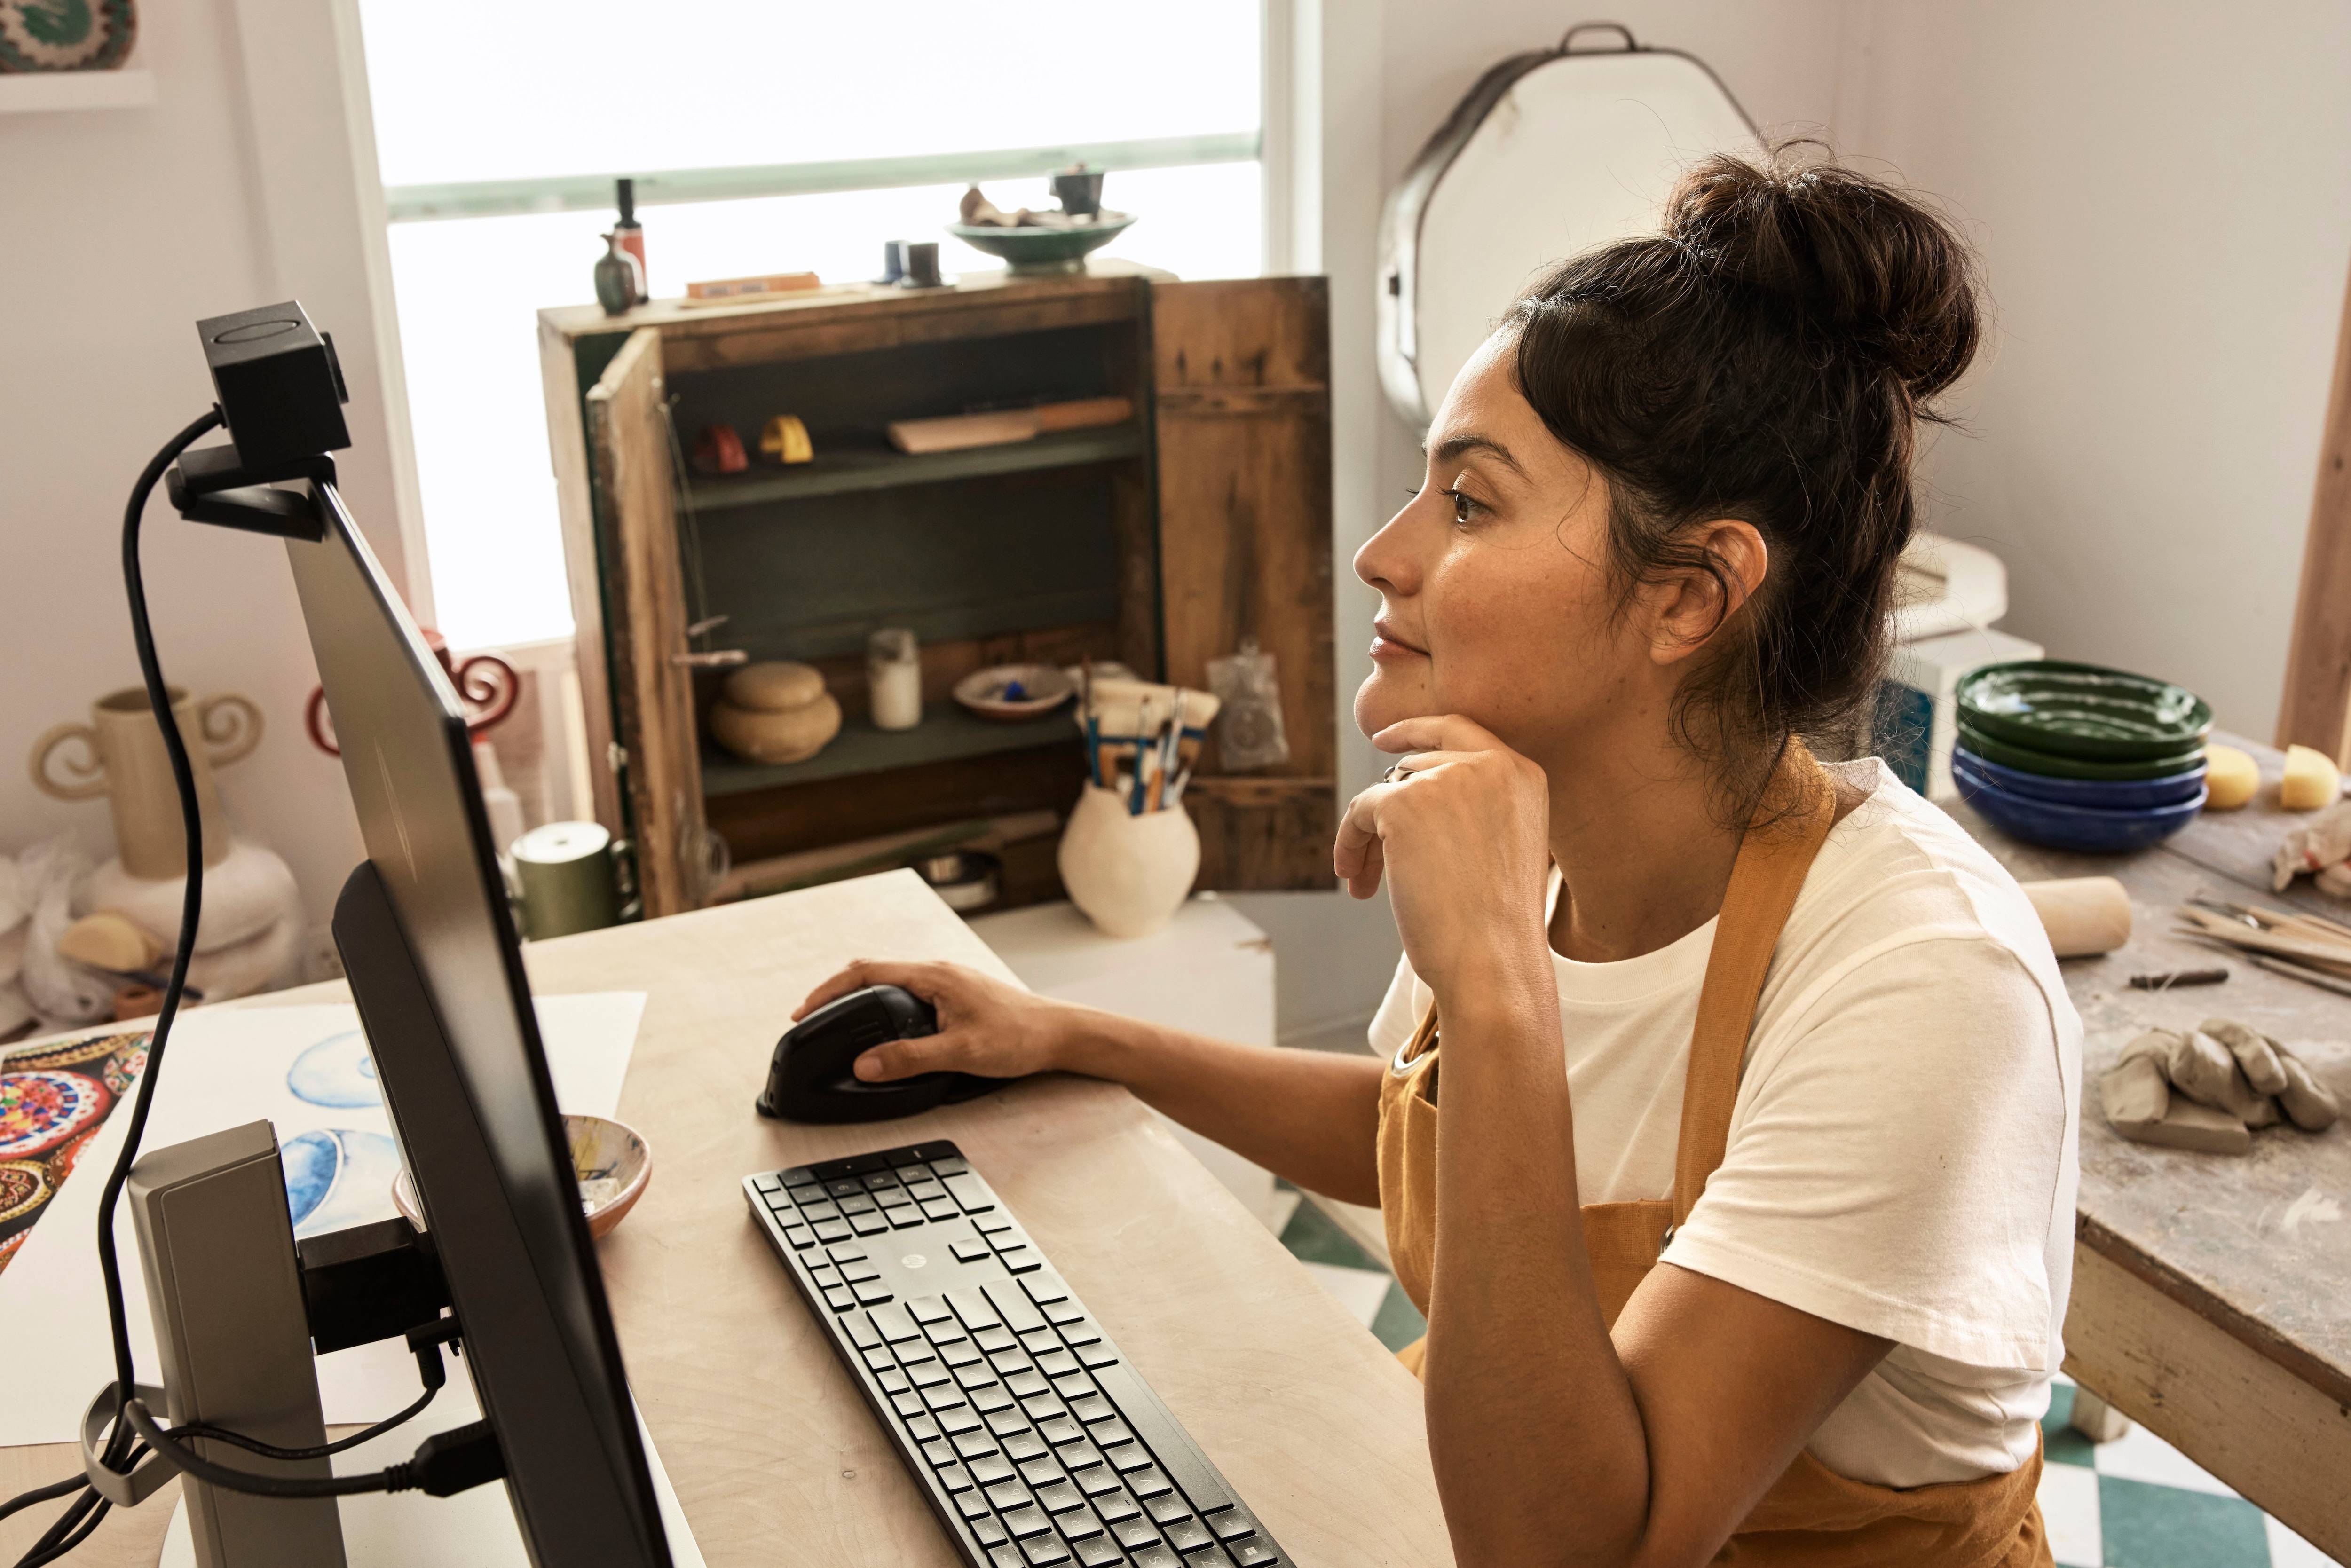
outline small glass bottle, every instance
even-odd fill
[[[922,674],[919,648],[912,629],[885,627],[871,633],[868,647],[869,707],[874,727],[883,730],[907,730],[917,727],[922,719]]]

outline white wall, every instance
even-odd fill
[[[63,832],[100,859],[113,852],[106,803],[61,804],[35,790],[21,759],[37,734],[60,720],[86,720],[92,697],[138,682],[119,571],[119,531],[128,488],[154,449],[212,402],[194,320],[305,292],[314,274],[283,267],[268,229],[256,141],[246,110],[246,53],[231,0],[143,6],[137,63],[155,72],[159,100],[148,110],[0,115],[0,209],[10,220],[0,258],[0,333],[10,373],[0,377],[0,530],[10,569],[0,574],[0,647],[11,677],[0,685],[0,853]],[[147,515],[146,580],[166,674],[198,694],[239,691],[262,706],[268,730],[257,751],[219,776],[232,825],[277,850],[296,870],[310,920],[324,921],[340,881],[361,854],[339,764],[310,747],[300,717],[316,676],[281,547],[270,539],[183,523],[159,497]],[[321,319],[334,331],[356,394],[350,419],[360,447],[385,451],[369,322]],[[345,469],[351,502],[396,570],[400,558],[385,463],[364,456]],[[324,199],[317,182],[295,182],[289,202]]]
[[[1948,201],[1981,246],[1999,321],[1990,359],[1961,389],[1971,433],[1941,436],[1930,462],[1932,526],[1993,549],[2011,569],[2010,630],[2044,643],[2053,654],[2145,670],[2184,683],[2212,701],[2221,725],[2267,741],[2275,723],[2351,238],[2351,10],[2342,0],[2285,0],[2246,10],[2168,0],[2049,5],[2033,0],[1980,0],[1967,5],[1855,5],[1855,142]]]

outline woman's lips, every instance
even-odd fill
[[[1426,656],[1426,651],[1397,637],[1393,630],[1376,620],[1374,625],[1374,635],[1369,649],[1370,657],[1378,662],[1396,661]]]

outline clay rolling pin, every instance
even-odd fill
[[[2104,954],[2119,948],[2130,939],[2133,920],[2128,897],[2121,883],[2112,877],[2088,877],[2024,883],[2020,885],[2040,916],[2055,955],[2060,958]]]

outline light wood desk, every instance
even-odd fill
[[[2345,906],[2302,882],[2286,895],[2269,891],[2269,859],[2282,835],[2307,817],[2273,805],[2282,755],[2255,742],[2220,737],[2255,754],[2264,773],[2262,795],[2240,812],[2207,814],[2159,847],[2127,856],[2068,854],[2025,845],[1993,829],[1957,800],[1946,808],[2021,880],[2106,874],[2121,880],[2133,901],[2133,939],[2114,955],[2063,961],[2061,969],[2085,1029],[2075,1272],[2064,1333],[2069,1374],[2333,1556],[2351,1562],[2351,1120],[2314,1136],[2288,1128],[2257,1134],[2252,1153],[2235,1159],[2128,1143],[2114,1133],[2100,1112],[2096,1080],[2126,1041],[2148,1027],[2191,1027],[2209,1016],[2230,1017],[2297,1046],[2313,1070],[2351,1101],[2351,1000],[2170,935],[2175,907],[2200,887],[2237,903],[2300,905],[2341,919]],[[2162,993],[2128,988],[2131,974],[2218,966],[2231,970],[2225,984]]]
[[[641,988],[649,998],[618,1113],[648,1138],[657,1167],[640,1206],[599,1248],[632,1383],[697,1540],[712,1568],[741,1564],[948,1566],[956,1559],[747,1213],[737,1183],[753,1171],[935,1137],[956,1140],[1270,1531],[1308,1568],[1445,1565],[1452,1561],[1426,1453],[1419,1386],[1123,1088],[1080,1079],[1051,1077],[904,1122],[834,1129],[766,1122],[752,1111],[775,1040],[803,994],[852,957],[952,958],[1007,977],[1010,972],[910,872],[900,873],[527,946],[528,967],[540,994]],[[172,1500],[162,1494],[135,1511],[113,1515],[69,1562],[83,1568],[144,1568],[154,1563]],[[72,1472],[78,1461],[65,1446],[0,1450],[0,1497]],[[0,1560],[12,1560],[37,1533],[20,1519],[0,1523]],[[340,984],[277,993],[263,1005],[345,1000]]]

